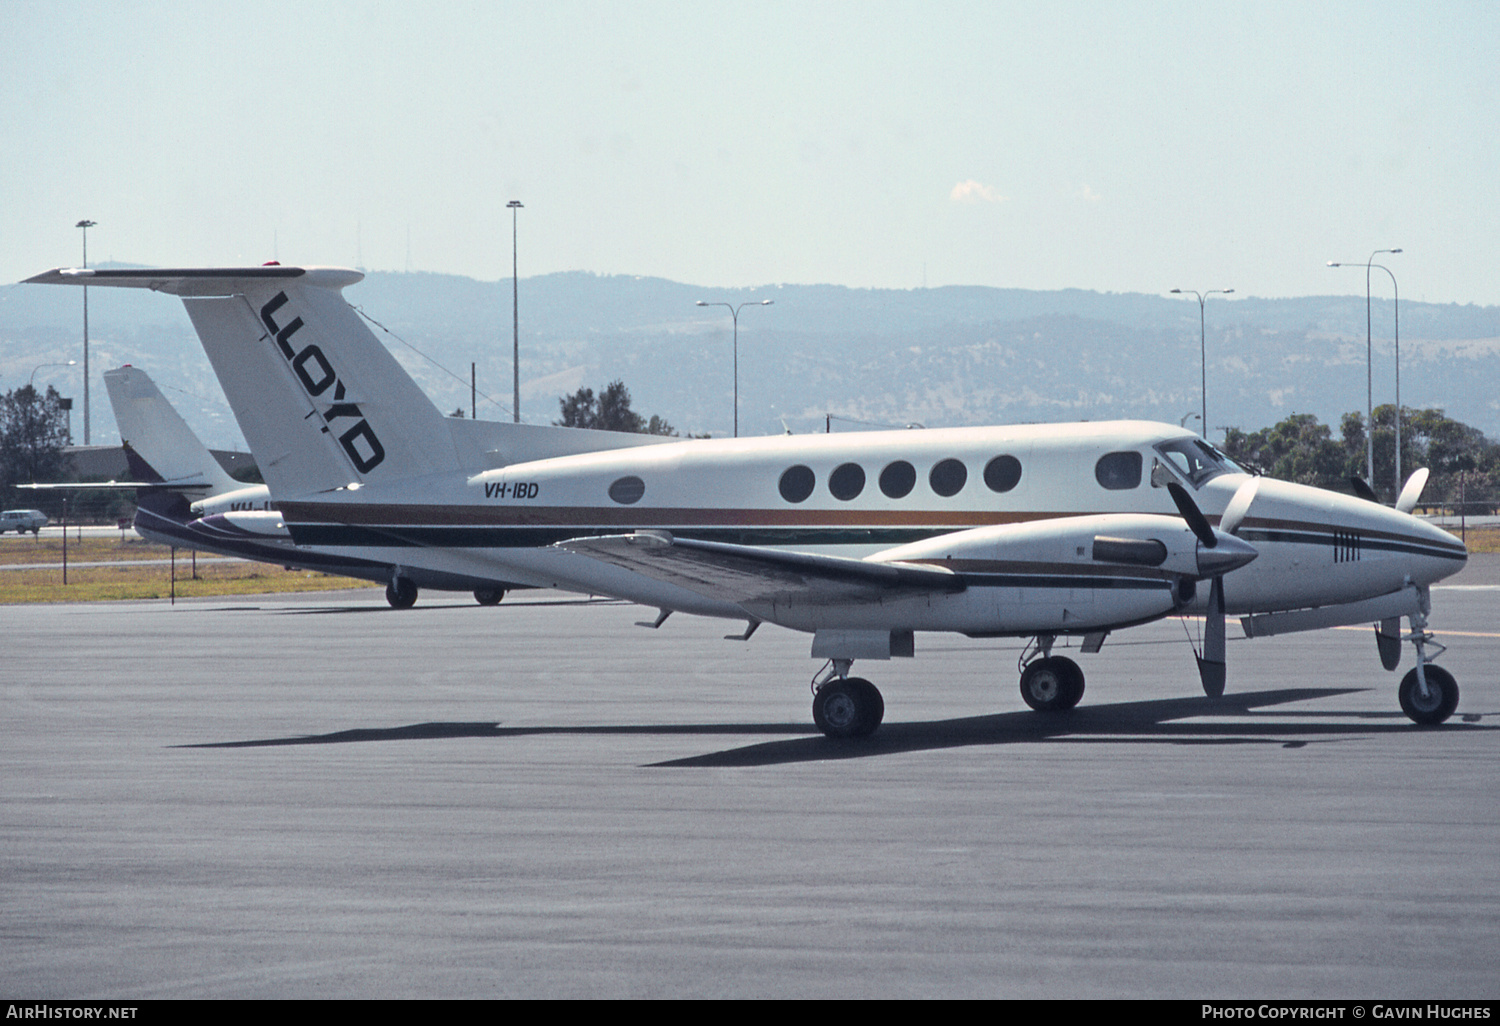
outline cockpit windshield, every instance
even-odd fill
[[[1224,473],[1245,473],[1246,471],[1223,453],[1202,439],[1194,438],[1185,438],[1158,444],[1155,448],[1165,462],[1189,481],[1195,489],[1205,482]]]

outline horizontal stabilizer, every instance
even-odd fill
[[[200,479],[179,479],[156,481],[131,481],[79,482],[35,484],[28,483],[15,485],[16,489],[29,490],[101,490],[110,491],[152,489],[161,489],[198,494],[209,492],[210,486]]]
[[[28,284],[56,284],[95,287],[122,287],[143,288],[183,297],[202,296],[227,296],[244,292],[247,287],[279,283],[292,283],[337,289],[361,281],[364,276],[362,272],[342,268],[322,267],[286,267],[273,265],[235,268],[88,269],[72,268],[54,269],[24,280]]]

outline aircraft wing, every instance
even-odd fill
[[[898,594],[965,591],[961,577],[949,571],[918,566],[785,551],[777,549],[675,538],[667,532],[637,532],[629,534],[579,538],[560,542],[555,546],[712,598],[732,602],[834,600],[845,602],[876,601]]]

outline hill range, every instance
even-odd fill
[[[733,393],[731,318],[726,308],[695,303],[775,302],[742,310],[738,335],[741,434],[1047,421],[1145,418],[1200,427],[1200,313],[1194,297],[963,287],[905,290],[854,289],[827,285],[776,285],[753,289],[715,289],[643,277],[566,272],[520,280],[521,419],[536,424],[556,420],[560,396],[620,379],[630,388],[636,412],[661,415],[682,433],[725,435],[731,432]],[[1294,412],[1314,414],[1337,429],[1340,415],[1366,405],[1366,311],[1363,296],[1268,299],[1211,296],[1206,309],[1209,438],[1221,439],[1225,425],[1257,430]],[[481,418],[509,420],[512,389],[511,283],[427,273],[374,272],[344,293],[443,411],[470,410],[470,363],[475,364]],[[179,300],[134,290],[91,289],[92,442],[118,442],[101,374],[126,362],[146,369],[209,445],[237,449],[244,444]],[[1408,407],[1435,407],[1500,438],[1500,307],[1406,302],[1400,304],[1401,400]],[[38,365],[81,358],[81,300],[77,291],[16,284],[0,290],[0,389],[22,386]],[[1375,404],[1394,399],[1393,304],[1377,298],[1372,305]],[[82,442],[81,367],[49,367],[35,379],[75,398],[73,437]]]

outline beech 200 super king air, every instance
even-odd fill
[[[1110,632],[1172,615],[1204,616],[1200,679],[1210,697],[1225,690],[1225,617],[1236,613],[1249,637],[1359,623],[1374,624],[1381,663],[1395,670],[1402,640],[1412,642],[1417,662],[1398,687],[1401,707],[1417,723],[1441,723],[1458,704],[1457,684],[1429,659],[1442,651],[1427,629],[1430,585],[1462,568],[1468,553],[1451,535],[1410,516],[1427,476],[1418,470],[1394,507],[1248,474],[1200,438],[1176,426],[1134,421],[663,442],[606,449],[574,429],[495,424],[490,449],[438,411],[361,321],[340,292],[363,276],[347,269],[267,266],[247,269],[53,270],[29,282],[143,287],[181,296],[295,542],[389,564],[396,579],[419,568],[620,597],[658,609],[657,628],[675,611],[742,620],[745,640],[764,622],[812,634],[812,657],[827,660],[814,681],[813,719],[830,736],[863,736],[879,726],[885,705],[872,683],[849,675],[854,660],[912,656],[921,631],[1032,638],[1021,658],[1021,696],[1037,711],[1066,711],[1082,698],[1085,678],[1075,661],[1051,653],[1058,636],[1080,636],[1084,653],[1097,652]]]

